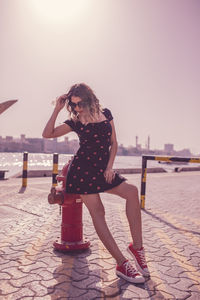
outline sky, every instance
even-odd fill
[[[29,137],[42,137],[42,131],[53,110],[52,100],[66,92],[75,83],[85,82],[93,89],[102,106],[110,109],[113,115],[119,144],[135,146],[135,136],[139,138],[138,142],[144,147],[150,135],[150,149],[163,149],[165,143],[173,143],[175,150],[189,148],[195,155],[200,153],[200,140],[199,136],[200,114],[200,0],[170,0],[166,1],[158,0],[0,0],[0,102],[18,98],[18,102],[11,107],[0,116],[0,136],[4,137],[10,135],[18,138],[22,133]],[[63,110],[58,117],[56,124],[60,124],[68,118],[68,112]],[[69,133],[69,139],[76,138],[75,133]]]

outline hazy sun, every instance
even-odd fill
[[[65,23],[75,21],[79,18],[81,17],[85,10],[87,2],[86,0],[33,0],[30,2],[35,11],[44,22],[57,23]]]

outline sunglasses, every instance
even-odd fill
[[[75,103],[71,101],[69,101],[69,104],[73,110],[74,109],[78,106],[79,108],[83,108],[85,105],[86,104],[82,101],[77,102],[79,103]]]

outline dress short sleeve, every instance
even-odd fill
[[[67,119],[69,120],[64,121],[64,123],[70,126],[73,131],[75,131],[76,127],[76,125],[74,121],[71,119]]]
[[[105,116],[109,121],[113,120],[113,117],[111,111],[109,109],[105,108],[104,110],[103,108],[103,113]]]

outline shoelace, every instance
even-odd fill
[[[137,250],[137,252],[140,258],[141,262],[143,266],[146,266],[146,262],[145,257],[144,250]]]
[[[124,263],[125,271],[126,269],[126,275],[128,272],[132,275],[137,275],[138,273],[136,269],[128,262],[128,261]]]

